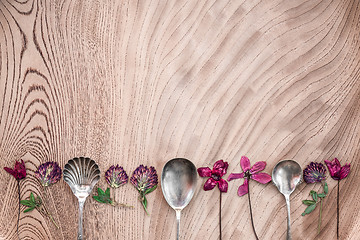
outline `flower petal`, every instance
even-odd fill
[[[204,190],[206,191],[211,190],[216,186],[217,182],[218,181],[213,180],[215,179],[210,178],[205,182],[204,186]]]
[[[345,164],[341,169],[339,173],[340,177],[339,175],[340,179],[339,180],[346,178],[350,171],[350,164]]]
[[[211,169],[208,167],[200,167],[202,168],[198,168],[197,170],[200,177],[211,177]]]
[[[10,174],[16,178],[16,174],[14,170],[10,168],[6,167],[4,167],[4,170],[8,172]]]
[[[240,197],[248,193],[248,179],[246,178],[245,177],[244,182],[243,184],[239,186],[238,190],[238,194]]]
[[[20,164],[20,162],[16,162],[15,167],[16,168],[17,163],[18,165],[18,178],[19,180],[22,179],[26,177],[26,171],[25,164],[23,160],[22,159]]]
[[[244,178],[244,173],[232,173],[228,176],[227,181],[230,181],[234,179]]]
[[[223,192],[227,192],[228,188],[228,183],[225,181],[227,180],[221,179],[218,181],[218,186],[220,191]]]
[[[221,177],[226,174],[228,166],[228,163],[223,161],[224,160],[219,160],[216,162],[215,163],[213,167],[212,173],[213,173],[220,176]]]
[[[258,161],[260,162],[256,162],[250,170],[250,173],[253,174],[258,172],[264,170],[266,166],[266,162],[264,161]]]
[[[332,161],[326,160],[324,161],[327,166],[329,170],[329,172],[332,178],[336,180],[340,180],[339,177],[339,173],[341,169],[341,165],[336,164],[338,163],[340,164],[338,160],[336,158]]]
[[[260,183],[265,184],[271,181],[271,176],[269,174],[265,173],[255,173],[257,174],[253,174],[252,173],[251,178],[254,180]]]
[[[249,159],[245,156],[242,156],[240,162],[241,167],[243,170],[245,172],[251,169],[249,168],[251,167]]]

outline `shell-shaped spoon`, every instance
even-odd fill
[[[78,231],[77,240],[83,240],[83,209],[87,196],[89,196],[93,188],[100,178],[100,171],[98,166],[95,161],[88,158],[82,157],[74,158],[68,161],[64,168],[63,172],[63,176],[64,180],[70,187],[74,195],[78,198],[79,204],[79,212]]]

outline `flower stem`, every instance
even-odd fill
[[[339,239],[339,184],[340,180],[338,180],[337,196],[337,239]]]
[[[44,199],[42,202],[42,204],[44,208],[46,214],[52,221],[57,228],[58,230],[59,228],[59,227],[54,220],[52,216],[49,212],[46,206],[45,201],[47,201],[46,191],[46,187],[44,186],[43,185]]]
[[[222,240],[222,231],[221,216],[222,214],[221,213],[222,197],[222,193],[220,190],[220,194],[219,209],[219,225],[220,235],[219,237],[221,237],[218,239]]]
[[[114,207],[118,206],[119,207],[134,208],[134,206],[128,205],[121,203],[119,203],[114,200],[109,204],[112,205]]]
[[[47,213],[49,218],[51,219],[55,226],[59,229],[59,227],[54,220],[51,214]]]
[[[21,181],[17,180],[18,194],[18,201],[19,199],[18,205],[19,203],[18,212],[17,227],[17,231],[18,239],[20,240],[19,232],[19,228],[20,212],[20,206],[21,208],[20,204],[21,206],[20,201],[21,201],[20,190],[20,182]]]
[[[249,189],[250,189],[249,185],[250,181],[249,182],[250,178],[248,176],[248,196],[249,204],[250,212],[251,222],[254,234],[257,240],[259,240],[258,236],[257,236],[254,224],[252,212],[251,201],[250,197],[250,193]]]
[[[322,204],[323,200],[324,199],[320,198],[320,209],[319,214],[318,229],[318,235],[320,232],[322,218]]]

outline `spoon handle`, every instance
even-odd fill
[[[83,238],[83,213],[84,201],[79,201],[79,216],[78,227],[78,231],[77,240],[82,240]]]
[[[180,230],[180,224],[181,210],[175,210],[176,212],[177,228],[177,238],[175,239],[179,240]]]
[[[285,195],[285,197],[287,208],[287,238],[285,239],[289,240],[293,239],[291,237],[291,232],[290,221],[291,223],[290,216],[290,197],[289,195]]]

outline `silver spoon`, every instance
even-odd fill
[[[290,215],[290,194],[295,190],[296,186],[300,183],[302,175],[302,170],[300,166],[296,161],[292,160],[283,160],[278,163],[274,168],[272,172],[272,180],[279,190],[285,197],[287,208],[287,240],[291,240]]]
[[[93,188],[100,178],[100,171],[98,166],[94,161],[89,158],[80,157],[69,160],[65,166],[63,172],[64,181],[69,185],[74,195],[78,198],[79,204],[79,212],[78,231],[77,240],[83,240],[83,208],[87,197],[91,192]]]
[[[192,162],[186,159],[181,158],[177,158],[171,160],[167,162],[163,168],[162,172],[161,181],[162,191],[165,198],[168,204],[176,211],[177,227],[177,240],[179,239],[181,210],[186,207],[192,198],[194,194],[196,186],[197,180],[197,173],[196,168]]]

